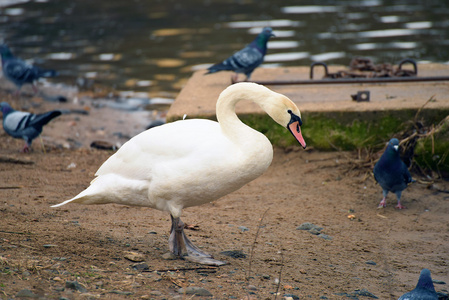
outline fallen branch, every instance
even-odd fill
[[[0,163],[7,163],[18,164],[29,165],[34,164],[34,161],[19,159],[14,158],[5,156],[0,156]]]
[[[165,269],[155,270],[142,270],[141,272],[161,272],[168,272],[185,271],[198,270],[202,270],[209,269],[209,270],[213,269],[217,269],[219,267],[211,266],[202,266],[200,267],[182,268]]]

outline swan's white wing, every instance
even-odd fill
[[[163,165],[167,167],[167,164],[173,165],[184,160],[191,160],[202,155],[201,153],[210,151],[214,144],[227,142],[217,137],[218,134],[222,139],[220,127],[217,122],[206,120],[196,119],[179,121],[156,127],[141,133],[130,140],[121,147],[116,153],[103,163],[96,173],[97,176],[114,173],[130,179],[145,180],[151,179],[153,171],[158,166]]]

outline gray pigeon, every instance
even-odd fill
[[[399,143],[398,139],[394,138],[390,140],[386,149],[379,160],[374,167],[374,175],[375,179],[383,189],[383,198],[378,207],[381,208],[386,207],[386,197],[389,191],[395,193],[398,201],[396,208],[400,209],[404,209],[405,207],[401,205],[400,201],[402,192],[413,180],[405,164],[401,159],[399,155]]]
[[[256,37],[254,41],[241,50],[235,53],[231,56],[220,63],[214,65],[208,68],[207,74],[213,73],[226,70],[237,72],[232,78],[235,83],[238,78],[238,73],[242,73],[246,75],[245,81],[249,80],[252,73],[263,61],[265,55],[267,51],[267,43],[271,36],[274,36],[270,27],[265,27],[260,34]]]
[[[430,270],[426,269],[422,269],[418,282],[415,289],[401,296],[398,300],[438,300],[438,296],[436,292],[432,281],[431,276]]]
[[[17,97],[23,84],[31,84],[33,89],[36,94],[37,92],[37,88],[33,83],[41,77],[52,77],[57,76],[57,72],[53,70],[44,70],[38,67],[30,65],[18,58],[14,57],[9,48],[3,43],[0,47],[0,51],[2,63],[2,67],[3,73],[5,77],[16,85],[17,89],[16,93]]]
[[[33,140],[41,134],[44,125],[45,125],[50,121],[61,114],[61,111],[55,110],[40,114],[33,114],[28,112],[16,111],[6,102],[2,102],[0,105],[1,110],[3,114],[3,127],[6,133],[15,138],[22,138],[27,142],[21,152],[28,152],[30,149]]]

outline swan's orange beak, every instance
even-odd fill
[[[288,124],[288,128],[297,141],[298,141],[305,150],[306,146],[306,143],[302,135],[301,131],[300,122],[302,121],[298,120],[294,121],[293,120]]]

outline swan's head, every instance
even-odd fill
[[[301,130],[302,123],[301,114],[299,110],[295,104],[287,97],[281,94],[272,91],[273,96],[268,98],[269,99],[268,103],[270,103],[266,109],[266,111],[276,122],[282,126],[287,128],[304,149],[306,148],[306,143],[302,135]],[[263,104],[262,107],[265,109]]]
[[[261,108],[274,120],[279,124],[288,129],[303,148],[306,148],[306,144],[301,132],[302,121],[300,112],[296,105],[287,97],[279,93],[273,91],[262,85],[249,82],[239,82],[228,87],[221,93],[217,103],[217,118],[220,123],[221,121],[222,113],[226,110],[224,106],[232,106],[234,109],[236,102],[243,100],[250,100],[260,105]]]

